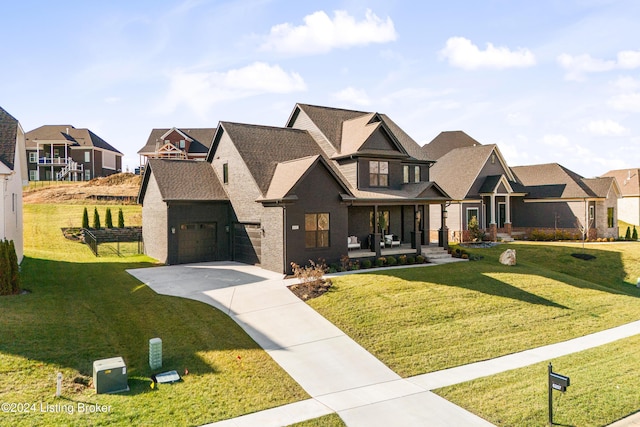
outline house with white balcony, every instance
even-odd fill
[[[26,133],[26,145],[28,177],[30,181],[87,181],[97,177],[103,177],[122,171],[122,160],[123,154],[97,135],[88,129],[79,129],[69,125],[45,125]]]

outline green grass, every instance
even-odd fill
[[[596,255],[596,260],[584,261],[572,257],[570,253],[583,252],[581,246],[530,244],[523,243],[473,251],[485,258],[474,262],[356,274],[334,279],[334,286],[323,297],[308,301],[310,305],[348,334],[396,372],[406,377],[487,359],[573,338],[636,320],[640,317],[640,292],[635,286],[635,278],[640,276],[640,246],[636,243],[591,245],[584,251]],[[508,246],[517,249],[518,266],[509,267],[499,264],[497,258]]]
[[[342,420],[337,414],[331,414],[325,416],[294,424],[288,427],[342,427],[346,425]]]
[[[126,273],[125,269],[152,266],[154,261],[144,256],[95,258],[86,245],[64,239],[59,228],[80,225],[83,205],[25,205],[25,258],[22,265],[23,288],[30,290],[30,294],[0,298],[0,402],[36,404],[35,411],[26,413],[0,413],[0,425],[28,426],[43,425],[200,425],[301,400],[308,396],[271,358],[226,315],[210,306],[195,301],[158,295]],[[92,378],[92,361],[121,355],[127,363],[130,392],[111,395],[96,395],[93,389],[78,383]],[[189,371],[182,382],[152,390],[148,362],[148,340],[159,336],[163,341],[163,370]],[[110,405],[109,413],[78,414],[40,412],[40,405],[57,404],[69,405],[77,410],[80,404]],[[136,225],[133,219],[140,217],[140,206],[123,206],[127,225]],[[54,398],[56,372],[63,372],[63,399]]]
[[[568,426],[603,426],[636,412],[640,398],[640,372],[637,368],[640,363],[640,355],[637,350],[640,345],[640,335],[578,353],[552,360],[554,371],[570,377],[570,385],[565,393],[553,391],[553,419],[556,424]],[[548,422],[548,399],[547,362],[436,390],[436,393],[499,426],[543,426]]]

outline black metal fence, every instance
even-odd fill
[[[140,227],[128,227],[120,229],[116,228],[112,229],[102,229],[98,230],[92,229],[83,229],[84,242],[88,245],[95,256],[117,256],[121,257],[135,255],[144,253],[144,243],[142,237],[142,232]]]

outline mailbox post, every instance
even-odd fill
[[[558,374],[553,372],[551,363],[549,363],[548,368],[548,377],[549,391],[548,395],[549,403],[549,426],[553,426],[553,419],[552,394],[554,389],[565,393],[567,387],[570,385],[570,378],[566,376]]]

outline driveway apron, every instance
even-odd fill
[[[204,263],[128,270],[128,272],[159,294],[191,298],[211,305],[230,315],[316,402],[294,404],[272,410],[270,419],[267,411],[213,424],[223,426],[263,425],[286,425],[336,411],[348,426],[461,426],[492,426],[487,421],[433,394],[420,384],[402,378],[285,288],[296,281],[284,280],[282,275],[264,270],[258,267],[232,262]],[[318,407],[318,403],[326,407],[326,412]],[[303,408],[311,408],[315,408],[307,414]]]

